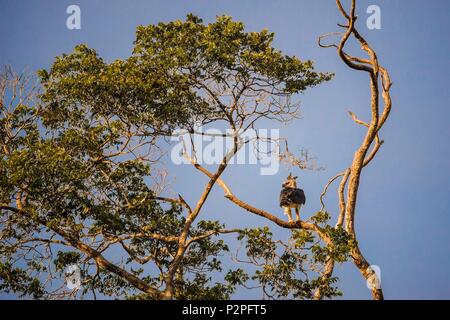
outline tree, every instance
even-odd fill
[[[221,121],[231,124],[235,133],[252,128],[257,119],[273,117],[282,120],[295,116],[290,96],[329,79],[331,75],[314,72],[312,62],[284,55],[271,46],[273,35],[267,31],[246,33],[243,24],[224,16],[218,17],[216,22],[206,25],[197,17],[189,15],[186,20],[139,27],[133,53],[128,59],[106,63],[91,49],[84,45],[77,46],[73,53],[57,57],[51,68],[39,72],[43,92],[37,95],[33,88],[25,89],[28,79],[6,70],[2,77],[2,118],[1,197],[2,229],[1,240],[3,289],[37,297],[60,297],[77,294],[100,293],[116,297],[165,299],[214,298],[227,299],[238,284],[242,284],[249,277],[240,269],[227,271],[222,282],[212,283],[208,272],[221,271],[220,253],[230,250],[218,234],[239,233],[241,238],[254,238],[259,231],[225,229],[219,221],[199,220],[200,212],[213,186],[237,150],[237,144],[224,159],[205,187],[196,205],[192,208],[181,195],[177,198],[164,197],[157,193],[158,184],[150,184],[148,178],[158,174],[159,141],[181,127],[194,135],[195,125]],[[53,284],[67,266],[75,263],[81,266],[83,290],[68,291]],[[23,280],[15,274],[28,274]],[[234,141],[238,144],[238,135],[234,133]]]
[[[368,136],[355,156],[352,166],[326,184],[323,197],[332,181],[343,177],[339,190],[341,207],[337,226],[332,226],[322,198],[322,208],[307,221],[287,222],[238,198],[223,179],[223,174],[232,159],[243,146],[265,142],[280,149],[285,141],[284,159],[304,169],[308,164],[289,153],[285,139],[267,139],[257,134],[257,124],[264,120],[288,122],[296,118],[298,110],[297,94],[332,78],[332,74],[315,72],[312,62],[285,55],[271,46],[274,35],[266,30],[259,32],[245,32],[243,24],[223,15],[207,26],[197,16],[189,15],[186,20],[138,27],[133,53],[129,58],[107,63],[93,50],[84,45],[77,46],[73,53],[57,57],[51,68],[39,72],[43,92],[29,86],[29,79],[7,70],[1,76],[1,99],[0,216],[1,220],[0,247],[0,290],[35,297],[83,297],[88,293],[133,299],[228,299],[238,286],[248,287],[248,282],[257,283],[266,298],[321,298],[339,295],[332,272],[335,262],[342,262],[351,256],[366,278],[372,276],[358,247],[353,226],[357,190],[361,169],[370,162],[381,144],[377,134],[387,117],[385,113],[368,124]],[[159,165],[167,138],[183,128],[190,137],[200,134],[197,125],[222,125],[230,130],[218,136],[231,140],[231,146],[216,168],[209,168],[198,161],[193,150],[184,144],[182,155],[209,180],[195,205],[188,204],[180,193],[177,198],[164,195],[162,185],[166,172]],[[199,220],[207,215],[203,208],[215,184],[222,188],[227,199],[248,212],[262,217],[289,231],[289,241],[274,239],[269,227],[250,229],[228,229],[219,221]],[[339,8],[349,23],[337,52],[349,66],[367,71],[371,75],[372,87],[377,88],[379,65],[373,52],[354,27],[354,2],[349,16],[337,0]],[[230,250],[225,241],[225,234],[236,234],[245,249],[246,259],[235,253],[233,260],[253,264],[257,270],[251,275],[241,268],[222,271],[221,254]],[[69,290],[57,280],[71,263],[81,267],[82,289]],[[364,44],[373,60],[366,60],[350,56],[342,50],[351,34]],[[389,86],[387,72],[381,71],[384,83],[383,94],[388,96]],[[210,274],[219,271],[224,279],[216,282]],[[376,90],[373,94],[372,109],[377,110]],[[343,197],[346,186],[349,192],[347,202]],[[370,154],[366,155],[374,140],[375,144]],[[356,123],[364,123],[353,116]]]
[[[365,39],[357,30],[355,26],[356,16],[356,1],[352,0],[350,10],[346,11],[343,7],[340,0],[336,0],[337,7],[342,15],[346,20],[348,24],[339,26],[345,29],[340,40],[339,44],[323,45],[320,41],[330,34],[319,37],[319,46],[326,48],[335,47],[339,56],[346,65],[354,70],[366,72],[370,78],[371,101],[370,100],[371,118],[368,122],[360,120],[351,110],[349,113],[354,122],[367,128],[366,134],[361,144],[355,152],[353,160],[349,167],[331,179],[325,188],[323,195],[325,194],[329,184],[341,177],[341,182],[338,190],[340,210],[337,226],[342,226],[345,219],[345,231],[355,240],[355,244],[351,250],[351,256],[355,265],[370,285],[373,299],[383,300],[383,293],[380,280],[363,255],[356,241],[355,225],[356,203],[362,171],[375,157],[384,141],[379,138],[379,133],[390,114],[392,103],[390,95],[391,81],[387,69],[380,65],[376,53]],[[357,40],[361,47],[367,54],[368,58],[353,56],[343,50],[351,35]],[[332,275],[334,262],[330,258],[323,275],[325,278]],[[381,111],[379,105],[380,85],[381,83],[381,94],[384,104]],[[320,298],[320,290],[315,297]],[[345,199],[345,188],[347,192],[347,199]]]

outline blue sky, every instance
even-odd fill
[[[385,142],[376,158],[364,172],[358,199],[356,227],[361,248],[371,263],[380,266],[386,299],[450,299],[450,143],[450,92],[447,87],[450,79],[449,39],[450,33],[450,1],[388,0],[358,1],[359,29],[378,53],[380,61],[390,72],[393,83],[391,92],[393,103],[392,113],[381,134]],[[332,1],[297,0],[287,1],[101,1],[97,0],[83,1],[12,1],[0,0],[0,64],[11,64],[17,71],[26,68],[32,71],[49,67],[55,56],[71,51],[76,44],[86,43],[108,61],[127,57],[131,52],[136,26],[183,18],[191,12],[210,22],[219,14],[226,14],[244,22],[249,32],[266,28],[276,33],[274,46],[288,54],[314,60],[318,70],[336,72],[334,80],[306,92],[302,97],[302,118],[287,126],[271,125],[289,139],[291,150],[307,149],[326,170],[318,172],[296,171],[307,197],[306,207],[302,211],[304,217],[320,208],[319,195],[327,179],[348,166],[364,132],[349,119],[347,111],[352,110],[362,119],[368,119],[369,92],[367,76],[350,70],[338,59],[334,49],[320,49],[316,43],[318,35],[337,30],[336,23],[343,22]],[[288,172],[284,167],[276,176],[260,176],[258,166],[232,166],[223,177],[239,197],[268,211],[281,214],[277,200],[281,182]],[[206,218],[221,219],[231,227],[265,225],[266,221],[246,213],[224,200],[221,190],[216,188],[203,211]],[[368,299],[370,294],[356,268],[349,262],[335,268],[346,299]],[[192,182],[205,182],[205,178],[188,165],[171,168],[175,177],[174,189],[193,203],[202,191],[191,187]],[[66,29],[66,7],[71,4],[79,4],[82,14],[82,30]],[[366,9],[371,3],[381,7],[382,30],[368,30],[364,25],[367,16]],[[236,298],[259,298],[259,292],[238,291]],[[333,212],[336,201],[335,192],[330,192],[327,202]],[[274,226],[274,232],[281,237],[287,232]]]

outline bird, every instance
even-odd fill
[[[296,217],[297,221],[300,221],[300,210],[301,206],[305,204],[306,200],[304,192],[302,189],[297,188],[297,176],[293,177],[291,173],[290,173],[284,182],[283,182],[279,200],[280,200],[280,207],[284,208],[284,213],[289,217],[289,222],[293,222],[291,211],[292,208],[294,208],[296,212]]]

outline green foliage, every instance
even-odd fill
[[[239,268],[235,270],[229,270],[229,271],[225,277],[225,280],[234,286],[239,285],[244,285],[249,279],[249,277],[247,273],[243,270]]]
[[[318,211],[317,213],[310,218],[310,220],[318,224],[324,224],[328,222],[330,218],[330,216],[328,212],[324,211]]]
[[[6,263],[0,262],[0,292],[5,291],[10,292],[19,293],[20,297],[31,297],[34,299],[41,299],[44,293],[44,290],[39,279],[29,276],[26,271],[19,268],[14,268],[11,263],[7,262]]]
[[[64,270],[67,266],[78,263],[81,257],[80,253],[76,252],[65,252],[59,251],[55,260],[54,261],[54,265],[55,263],[56,270],[60,271]]]
[[[84,45],[77,46],[73,53],[57,57],[50,70],[41,70],[39,74],[45,91],[41,98],[47,105],[43,118],[44,124],[52,128],[67,124],[84,128],[89,126],[88,117],[101,115],[106,116],[117,115],[124,122],[145,128],[147,133],[168,133],[176,127],[192,128],[195,123],[209,122],[211,118],[220,118],[224,116],[223,106],[218,103],[211,103],[211,94],[215,87],[245,86],[245,90],[268,90],[273,95],[283,96],[303,91],[324,81],[330,80],[332,75],[314,72],[312,61],[301,61],[297,57],[285,55],[272,47],[274,34],[264,30],[260,32],[245,32],[243,22],[235,22],[228,16],[219,16],[215,22],[205,25],[197,16],[189,15],[186,20],[138,27],[133,53],[129,58],[108,63],[98,56],[96,51]]]
[[[335,285],[338,279],[335,277],[323,278],[318,270],[321,270],[329,257],[336,262],[343,262],[347,260],[352,244],[350,236],[341,228],[335,229],[327,224],[323,231],[331,239],[332,245],[326,245],[309,230],[293,230],[287,241],[273,240],[273,235],[268,227],[244,230],[238,238],[245,243],[247,260],[258,268],[250,278],[263,288],[264,295],[268,298],[281,299],[285,298],[306,299],[312,299],[315,291],[320,288],[323,297],[329,298],[342,295]],[[316,222],[327,223],[330,218],[328,213],[319,213],[312,218]],[[246,275],[242,278],[246,281],[250,279]]]
[[[310,218],[310,219],[317,224],[322,225],[323,231],[325,235],[329,238],[333,245],[331,246],[322,246],[319,244],[315,244],[311,249],[313,256],[314,261],[320,263],[325,263],[327,258],[330,257],[337,262],[344,262],[348,259],[350,251],[354,246],[354,239],[341,227],[337,228],[331,227],[328,223],[331,217],[329,213],[325,211],[320,211]]]

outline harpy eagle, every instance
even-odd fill
[[[304,192],[302,189],[297,188],[297,181],[296,183],[297,176],[293,177],[290,173],[289,175],[282,185],[282,189],[280,195],[280,205],[284,210],[284,214],[288,215],[289,222],[293,221],[291,213],[291,208],[295,208],[297,221],[300,221],[300,209],[302,205],[304,205],[306,200]]]

